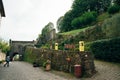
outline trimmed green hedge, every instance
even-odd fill
[[[99,59],[112,62],[119,62],[120,64],[120,37],[118,38],[112,39],[99,41],[93,42],[90,47],[90,48],[96,59]]]

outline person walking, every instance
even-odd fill
[[[5,62],[4,67],[7,67],[5,66],[9,67],[10,57],[11,56],[7,56],[6,59],[6,64]]]

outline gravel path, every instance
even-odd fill
[[[3,67],[3,65],[0,65],[0,80],[120,80],[120,63],[119,65],[113,64],[106,62],[99,61],[95,61],[96,70],[98,71],[93,77],[89,78],[84,78],[76,79],[76,78],[65,73],[57,72],[53,73],[52,71],[48,72],[45,71],[40,68],[33,68],[31,64],[24,62],[12,62],[10,63],[10,67]]]
[[[39,68],[36,68],[32,67],[32,65],[28,63],[24,62],[11,62],[10,65],[10,67],[3,67],[3,65],[0,66],[0,80],[68,80],[64,78],[57,75],[53,74],[49,72],[47,72]]]

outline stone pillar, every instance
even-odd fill
[[[90,77],[96,72],[94,62],[94,58],[93,54],[92,54],[89,52],[82,52],[84,53],[80,53],[81,58],[82,72],[84,76],[84,73],[86,77]]]

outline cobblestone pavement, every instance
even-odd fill
[[[12,62],[10,63],[10,67],[3,67],[3,65],[0,65],[0,80],[120,80],[120,65],[113,64],[106,62],[99,61],[95,61],[96,70],[98,71],[93,77],[89,78],[84,78],[76,79],[76,78],[65,73],[59,74],[59,71],[56,75],[56,72],[47,72],[40,68],[33,68],[31,64],[24,62]]]
[[[100,61],[95,61],[96,70],[98,71],[92,78],[80,79],[83,80],[120,80],[120,64],[118,65],[117,63],[117,65],[112,63]]]
[[[0,66],[0,80],[68,80],[63,77],[61,77],[57,75],[53,74],[49,72],[47,72],[39,68],[36,68],[32,67],[32,65],[28,63],[24,62],[11,62],[10,65],[10,67],[3,67],[3,65]]]

